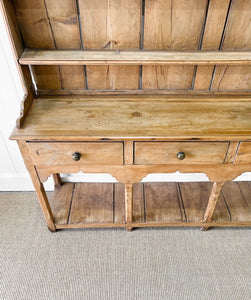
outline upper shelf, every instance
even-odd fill
[[[158,51],[145,51],[140,50],[130,51],[122,50],[100,51],[78,50],[25,50],[19,60],[20,64],[25,65],[109,65],[162,65],[167,64],[204,65],[251,65],[251,51],[164,51],[166,50]]]

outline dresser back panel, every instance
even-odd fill
[[[251,50],[251,0],[146,0],[12,0],[19,28],[25,48],[41,49],[112,50],[110,49],[153,50]],[[142,90],[148,92],[152,90],[170,91],[178,93],[182,90],[209,91],[251,91],[251,75],[250,66],[241,65],[233,66],[223,65],[219,66],[155,65],[148,66],[134,65],[114,65],[90,66],[74,65],[68,66],[37,65],[30,67],[38,92],[52,91],[56,93],[62,91],[69,92],[91,90],[118,90],[133,91]]]

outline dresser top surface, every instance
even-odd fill
[[[90,139],[121,139],[125,138],[150,139],[160,138],[169,139],[200,139],[231,140],[236,136],[250,139],[251,135],[251,110],[250,97],[239,97],[238,101],[225,101],[231,99],[222,97],[218,99],[214,98],[209,101],[208,97],[196,98],[192,101],[185,97],[176,98],[174,102],[172,98],[156,96],[151,100],[144,96],[114,96],[70,97],[49,97],[39,98],[35,100],[21,130],[16,128],[12,135],[12,139],[73,140],[85,138]]]

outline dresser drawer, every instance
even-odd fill
[[[219,164],[223,163],[227,152],[229,142],[135,142],[135,164],[199,164]]]
[[[115,164],[119,165],[123,164],[123,143],[119,142],[114,143],[112,142],[92,142],[75,142],[39,142],[35,143],[31,142],[28,145],[31,157],[35,165],[51,166],[54,165],[65,165],[88,164],[94,164],[108,165]]]
[[[251,164],[251,142],[241,142],[236,158],[234,163],[237,164]]]

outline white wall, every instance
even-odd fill
[[[25,167],[16,142],[9,140],[9,137],[15,125],[16,120],[19,114],[20,103],[23,97],[23,92],[10,45],[5,28],[2,16],[0,14],[0,191],[25,191],[34,190],[27,171]],[[177,173],[173,174],[162,174],[148,175],[145,181],[204,181],[208,178],[203,174],[184,174]],[[81,174],[73,175],[63,174],[65,181],[82,181],[91,182],[89,181],[105,182],[116,181],[108,174]],[[239,180],[251,180],[251,173],[245,173],[237,179]],[[52,189],[53,187],[51,177],[46,184],[46,189]]]
[[[30,179],[24,164],[16,142],[8,140],[13,129],[20,110],[20,104],[24,93],[19,78],[14,59],[2,16],[0,15],[0,191],[16,191],[33,190],[33,186]],[[53,184],[49,183],[46,188],[51,188]]]

